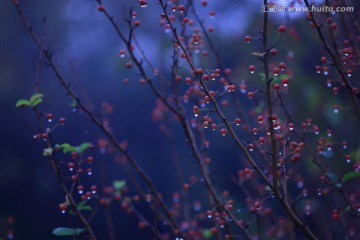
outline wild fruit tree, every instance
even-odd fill
[[[358,23],[359,6],[350,1],[334,0],[314,4],[308,1],[272,2],[266,0],[249,2],[257,12],[237,23],[221,11],[242,7],[239,2],[224,7],[223,1],[161,0],[157,1],[133,0],[124,3],[96,0],[85,5],[91,7],[91,15],[101,16],[107,26],[106,36],[99,34],[96,38],[116,38],[120,45],[110,46],[97,45],[94,39],[92,47],[116,49],[117,59],[108,51],[107,59],[96,59],[97,63],[114,61],[118,64],[113,72],[122,83],[106,92],[98,84],[95,97],[75,88],[66,77],[70,71],[50,46],[46,29],[54,27],[43,18],[41,34],[36,32],[25,16],[31,12],[23,10],[21,1],[12,0],[17,12],[32,41],[40,52],[37,57],[36,72],[52,72],[57,81],[50,84],[64,93],[64,98],[59,100],[67,107],[70,98],[70,118],[86,119],[92,127],[92,135],[71,132],[65,128],[78,123],[60,115],[63,110],[51,106],[51,92],[42,90],[43,78],[37,73],[30,99],[19,99],[16,105],[32,111],[36,123],[28,123],[39,143],[44,146],[42,154],[48,160],[57,179],[64,197],[58,201],[57,207],[68,224],[59,225],[51,233],[57,236],[69,236],[73,239],[341,239],[355,239],[360,233],[360,199],[359,192],[360,148],[358,135],[360,128],[360,96],[358,88],[360,27]],[[127,96],[122,99],[124,105],[137,101],[154,108],[147,112],[148,120],[137,116],[142,109],[116,113],[116,99],[105,100],[100,104],[91,101],[91,97],[105,99],[120,90]],[[140,132],[140,138],[162,143],[149,152],[162,152],[159,159],[149,158],[140,152],[146,151],[148,142],[126,140],[116,129],[127,128],[125,122],[135,127],[130,132]],[[252,26],[233,33],[225,28],[241,27],[248,24]],[[106,164],[119,166],[123,169],[115,174]],[[73,134],[80,135],[83,140],[74,144]],[[306,11],[320,5],[329,7],[314,11]],[[151,93],[151,103],[142,100]],[[283,13],[275,10],[283,6]]]

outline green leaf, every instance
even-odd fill
[[[350,172],[346,174],[342,177],[342,181],[343,183],[351,179],[358,177],[360,177],[360,172]]]
[[[77,108],[77,102],[74,98],[70,103],[70,106],[73,108]]]
[[[83,143],[79,146],[78,147],[78,152],[81,153],[82,153],[86,150],[91,147],[91,143]]]
[[[78,152],[78,148],[70,145],[71,144],[65,143],[63,145],[62,143],[59,147],[59,148],[63,148],[63,153],[65,154],[69,152]]]
[[[59,236],[71,236],[78,235],[84,231],[84,229],[77,228],[73,229],[75,228],[59,227],[57,228],[55,228],[52,232],[54,235]]]
[[[116,191],[121,191],[122,188],[126,186],[126,181],[122,180],[116,180],[114,181],[113,182],[113,186]]]
[[[29,106],[30,106],[30,102],[28,100],[24,99],[21,99],[16,102],[16,107]]]
[[[34,101],[30,103],[31,107],[34,107],[43,101],[42,100],[40,97],[39,99],[37,99]]]
[[[264,106],[263,102],[260,102],[256,108],[255,107],[255,111],[258,115],[259,114],[263,111]]]
[[[83,201],[78,204],[77,205],[77,209],[81,211],[92,211],[92,207],[88,205],[86,205],[86,201]]]
[[[202,233],[203,237],[206,239],[208,239],[212,237],[213,235],[213,234],[210,229],[204,229]]]
[[[265,73],[258,73],[259,78],[260,77],[262,82],[266,81],[265,80]]]
[[[337,176],[335,174],[328,172],[324,174],[329,177],[333,182],[336,182],[337,180]]]
[[[37,93],[33,94],[30,98],[29,103],[30,101],[30,106],[33,107],[37,105],[42,102],[42,97],[43,99],[44,95],[40,93]]]
[[[44,97],[44,95],[40,93],[36,93],[31,96],[29,101],[31,102],[29,103],[32,103],[38,99],[40,99]]]
[[[345,211],[349,213],[351,210],[351,206],[349,206],[351,205],[347,206],[345,210],[347,210]]]

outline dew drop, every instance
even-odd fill
[[[61,210],[61,213],[64,214],[65,214],[66,211],[65,210]]]
[[[81,196],[83,194],[83,190],[78,190],[78,192]]]
[[[328,75],[328,71],[324,71],[323,73],[325,76]]]
[[[250,71],[251,75],[252,74],[256,71]]]
[[[351,74],[347,74],[348,77],[351,77],[353,75]]]

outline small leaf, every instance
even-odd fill
[[[86,150],[91,147],[91,143],[83,143],[79,146],[78,147],[78,152],[81,153],[82,153]]]
[[[347,206],[345,210],[347,210],[345,211],[349,213],[351,210],[351,206],[349,206],[351,205]]]
[[[258,73],[259,77],[260,77],[262,82],[265,82],[265,74],[263,73]]]
[[[60,148],[63,148],[63,153],[65,154],[69,152],[76,152],[78,151],[77,147],[71,146],[70,144],[66,143],[62,144],[58,147]]]
[[[16,107],[29,106],[30,106],[30,102],[28,100],[24,99],[21,99],[16,102]]]
[[[257,52],[252,52],[251,54],[256,57],[258,58],[262,58],[268,53],[266,52],[261,52],[263,53]]]
[[[116,191],[120,191],[122,188],[126,186],[126,181],[122,180],[116,180],[114,181],[113,182],[113,186]]]
[[[71,236],[78,235],[84,231],[84,229],[77,228],[73,229],[75,228],[59,227],[57,228],[55,228],[52,232],[54,235],[59,236]]]
[[[30,103],[31,107],[34,107],[42,102],[42,99],[40,98],[38,99],[37,99],[34,101]]]
[[[328,150],[323,152],[322,153],[322,154],[325,158],[330,159],[334,156],[332,155],[334,155],[332,150]]]
[[[256,108],[255,107],[255,111],[258,115],[259,114],[263,111],[264,106],[263,102],[260,102]]]
[[[86,205],[86,201],[83,201],[78,204],[77,205],[77,209],[81,211],[92,211],[92,207],[88,205]]]
[[[74,98],[70,103],[69,105],[73,108],[77,108],[77,102]]]
[[[335,174],[328,172],[324,174],[329,177],[333,182],[336,182],[337,180],[337,176]]]
[[[33,94],[30,98],[30,100],[29,100],[31,104],[38,99],[40,99],[44,97],[44,95],[40,93],[37,93]]]
[[[353,178],[360,177],[360,172],[350,172],[346,174],[342,177],[342,181],[343,183]]]
[[[202,233],[203,237],[206,239],[208,239],[212,237],[213,235],[213,234],[210,229],[204,229]]]

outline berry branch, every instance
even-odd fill
[[[310,19],[309,19],[313,24],[323,45],[323,47],[327,52],[330,56],[332,60],[332,62],[337,71],[341,77],[342,80],[347,88],[350,95],[350,96],[354,110],[359,121],[360,121],[360,107],[359,103],[360,95],[358,90],[352,84],[346,75],[344,69],[342,69],[341,65],[336,55],[331,49],[321,28],[322,28],[323,25],[319,25],[315,18],[314,13],[310,11],[309,13]],[[308,0],[304,0],[304,2],[310,10],[311,6]]]
[[[48,64],[51,68],[55,74],[55,75],[69,96],[76,101],[78,108],[84,112],[90,119],[105,135],[117,150],[122,153],[141,177],[154,194],[157,199],[159,204],[170,222],[171,226],[174,230],[178,229],[176,221],[173,218],[165,204],[162,200],[158,198],[159,195],[157,190],[153,183],[140,166],[128,151],[124,149],[118,144],[118,140],[106,129],[101,121],[97,119],[94,115],[82,102],[75,94],[70,87],[66,82],[60,73],[58,69],[54,63],[52,59],[52,55],[50,52],[42,43],[32,30],[32,28],[27,21],[20,7],[20,4],[16,3],[15,5],[19,15],[21,18],[25,27],[29,33],[31,37],[39,49],[41,49],[48,62]],[[105,11],[104,11],[107,17],[108,17],[112,24],[116,25],[111,16]],[[121,32],[119,30],[118,32],[122,39],[126,41]],[[140,62],[136,61],[137,65],[141,66]]]

